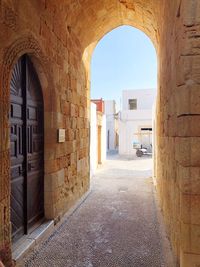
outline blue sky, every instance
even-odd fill
[[[119,107],[122,90],[135,89],[156,88],[157,84],[157,58],[155,49],[150,39],[142,32],[130,26],[121,26],[108,33],[100,40],[95,49],[92,57],[91,68],[91,98],[102,98],[106,100],[111,99],[115,99]]]

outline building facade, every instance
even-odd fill
[[[106,144],[107,150],[107,152],[115,150],[119,149],[118,148],[118,121],[116,111],[116,104],[114,100],[106,100],[105,103],[106,124],[106,138],[107,146]]]
[[[141,90],[124,90],[122,94],[122,111],[119,112],[119,155],[134,155],[136,151],[133,147],[135,143],[136,144],[140,144],[144,147],[148,147],[152,145],[152,108],[155,101],[155,94],[156,90],[152,89],[145,89]]]
[[[99,164],[102,164],[106,159],[106,117],[104,113],[104,101],[101,99],[97,100],[91,100],[90,122],[90,178],[94,175],[97,168]]]

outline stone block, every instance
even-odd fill
[[[45,129],[52,129],[63,128],[64,117],[62,113],[60,112],[49,112],[45,113]]]
[[[185,254],[182,250],[181,252],[180,259],[180,266],[183,267],[200,267],[200,254],[186,253]]]
[[[191,166],[196,167],[200,166],[200,159],[199,155],[200,147],[200,137],[183,137],[178,137],[174,140],[176,140],[175,145],[175,157],[179,164],[183,166],[187,167]]]
[[[54,144],[54,148],[57,142],[57,128],[47,128],[47,126],[44,130],[44,142],[46,146],[47,150],[50,146],[50,149]]]
[[[76,152],[77,150],[77,141],[75,140],[72,141],[72,146],[73,152]]]
[[[192,115],[196,114],[199,115],[200,113],[200,94],[199,85],[194,83],[192,80],[185,85],[182,86],[175,91],[176,103],[177,116],[187,115],[191,114]]]
[[[67,146],[66,142],[62,143],[57,144],[55,151],[56,153],[55,152],[56,158],[59,158],[66,155],[67,147]]]
[[[200,115],[189,115],[185,116],[182,116],[178,118],[177,119],[178,136],[185,137],[199,137],[200,135],[200,126],[199,128],[200,122]]]
[[[66,132],[66,139],[67,141],[71,141],[75,139],[75,134],[74,133],[75,131],[71,129],[67,129]]]
[[[45,192],[50,192],[55,191],[58,187],[63,186],[64,182],[64,169],[62,169],[58,171],[57,172],[45,175],[44,184],[44,188]]]
[[[9,204],[9,198],[4,198],[6,199],[1,200],[0,205],[0,243],[4,240],[5,240],[9,241],[10,237],[10,221],[9,223],[10,215],[10,211],[8,206]]]
[[[180,165],[179,165],[177,169],[177,174],[179,182],[179,187],[182,193],[191,194],[200,194],[200,167],[184,167]]]
[[[167,127],[166,125],[167,129],[164,131],[168,134],[165,135],[171,137],[176,137],[177,135],[178,128],[177,121],[177,117],[173,115],[171,117],[170,115],[167,121]]]
[[[65,100],[61,100],[61,112],[66,115],[69,115],[70,113],[70,103]]]
[[[194,1],[183,0],[181,4],[181,11],[183,19],[183,24],[188,27],[195,25],[200,23],[200,2],[192,0]]]
[[[64,169],[60,170],[57,174],[58,186],[61,187],[64,185]]]
[[[185,166],[190,166],[190,142],[189,138],[178,138],[178,136],[175,140],[175,158],[179,163],[180,165]]]
[[[54,175],[52,174],[46,174],[44,178],[44,192],[50,191],[48,192],[50,192],[54,190],[54,188],[58,187],[57,186],[57,182],[55,178],[54,180]]]
[[[188,224],[181,223],[181,248],[184,253],[199,254],[200,254],[200,225],[196,225]]]
[[[193,195],[185,194],[181,194],[181,220],[185,223],[189,223],[193,224],[200,225],[200,209],[199,211],[200,203],[200,195]]]
[[[200,80],[199,63],[200,65],[200,56],[198,55],[194,56],[190,55],[186,56],[181,56],[178,69],[178,76],[177,81],[178,85],[189,84],[198,84]]]
[[[0,152],[0,201],[5,200],[3,199],[9,198],[10,186],[10,166],[9,155],[9,151],[3,151],[5,152]]]
[[[71,123],[71,127],[72,129],[76,129],[78,127],[77,124],[77,119],[75,118],[70,118]]]
[[[45,212],[45,218],[50,220],[55,218],[57,213],[56,211],[56,207],[55,205],[51,203],[49,204],[50,203],[45,203],[45,208],[44,206]]]
[[[66,149],[67,154],[69,154],[73,152],[73,141],[66,141],[66,143],[65,141],[66,145],[67,151]]]
[[[200,54],[200,48],[198,44],[199,42],[199,38],[200,26],[198,25],[194,25],[191,31],[190,30],[185,32],[185,36],[184,37],[183,42],[181,42],[180,48],[182,52],[182,55],[186,56],[188,55],[192,55],[194,56]]]
[[[56,204],[60,199],[61,197],[60,192],[60,188],[55,188],[54,191],[46,191],[44,195],[45,195],[45,205],[56,205]]]
[[[53,173],[59,170],[59,165],[57,159],[53,159],[51,160],[45,160],[44,162],[45,170],[45,174]]]
[[[44,155],[44,159],[47,160],[52,160],[56,159],[56,144],[50,143],[46,144],[45,142]],[[56,141],[57,138],[57,135],[54,137]]]
[[[199,155],[200,147],[200,137],[191,137],[190,139],[189,137],[191,144],[190,152],[191,162],[191,166],[200,166],[200,159]]]
[[[76,113],[76,106],[75,105],[71,103],[70,106],[70,115],[71,117],[75,117]]]

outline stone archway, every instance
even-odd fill
[[[77,24],[71,27],[79,33],[81,43],[83,46],[83,64],[85,68],[86,78],[86,87],[89,92],[90,86],[90,62],[93,50],[98,41],[109,31],[120,25],[131,25],[145,32],[151,39],[156,47],[158,59],[158,95],[156,116],[157,138],[157,152],[155,170],[156,170],[157,188],[166,226],[177,261],[181,266],[196,266],[200,261],[200,249],[197,245],[199,239],[196,234],[200,229],[199,213],[198,203],[200,203],[199,187],[200,183],[196,180],[199,174],[199,162],[197,153],[199,140],[199,132],[193,130],[195,122],[199,120],[198,111],[200,104],[197,100],[199,94],[197,91],[199,80],[198,53],[194,47],[200,41],[194,41],[199,33],[197,9],[200,7],[197,1],[174,1],[170,3],[166,1],[126,1],[114,1],[107,3],[95,4],[92,0],[85,5],[83,14],[79,14],[82,27]]]
[[[200,229],[199,209],[200,197],[199,168],[199,131],[198,127],[200,110],[199,95],[200,72],[199,63],[199,1],[177,0],[172,1],[164,0],[109,0],[95,1],[91,0],[65,1],[59,5],[54,0],[38,1],[27,0],[18,5],[13,1],[0,1],[0,41],[0,97],[1,101],[0,110],[0,218],[0,257],[10,259],[9,192],[9,183],[8,100],[9,77],[13,64],[22,53],[31,54],[42,84],[46,79],[48,90],[44,91],[44,95],[50,95],[55,101],[46,106],[49,114],[48,126],[51,131],[47,137],[49,150],[48,159],[46,163],[46,170],[48,185],[56,180],[57,192],[49,192],[48,196],[57,203],[48,203],[50,212],[47,217],[61,217],[80,196],[89,188],[88,156],[89,130],[89,119],[90,59],[95,45],[105,33],[120,25],[131,25],[145,32],[152,40],[156,48],[159,62],[158,67],[157,137],[157,165],[156,172],[159,197],[171,243],[178,262],[183,266],[192,267],[200,263],[200,242],[198,233]],[[55,144],[57,128],[66,128],[66,141],[62,144]],[[40,64],[43,54],[40,47],[31,35],[35,37],[39,41],[48,60]],[[24,37],[24,32],[29,32],[31,36]],[[13,47],[7,48],[14,42]]]

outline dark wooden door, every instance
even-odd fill
[[[43,141],[44,137],[43,132],[43,99],[40,84],[37,75],[31,62],[28,56],[23,56],[18,60],[13,69],[10,85],[10,100],[11,104],[10,111],[10,132],[11,178],[11,212],[12,234],[13,241],[18,240],[22,235],[27,234],[29,230],[37,221],[43,217],[44,213],[44,204],[43,189],[44,165],[43,161],[44,155],[44,146]]]
[[[25,105],[24,100],[24,95],[22,75],[23,70],[23,61],[21,58],[14,67],[11,80],[10,87],[10,143],[11,170],[11,213],[12,231],[13,239],[17,239],[24,234],[24,228],[25,206],[24,198],[25,194],[25,160],[24,145],[25,145],[23,136],[24,134],[24,109]]]
[[[42,217],[44,212],[43,207],[44,207],[43,190],[44,192],[43,184],[44,168],[43,157],[44,159],[43,150],[44,145],[43,142],[43,99],[39,82],[37,75],[30,60],[27,60],[26,68],[26,72],[27,100],[27,175],[27,209],[28,229],[32,226]]]

